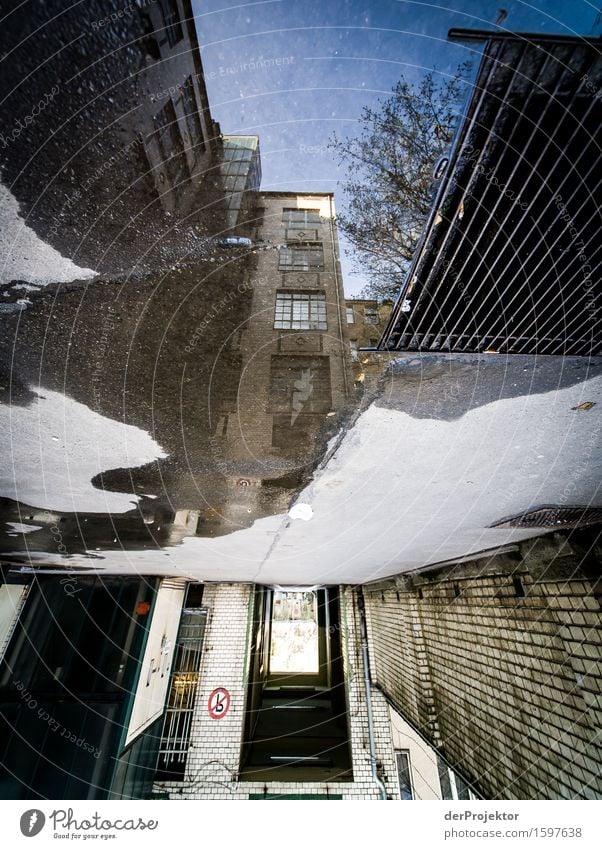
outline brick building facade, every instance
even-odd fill
[[[408,720],[487,798],[510,799],[600,798],[602,787],[596,750],[601,718],[600,616],[599,575],[592,544],[594,537],[584,534],[577,540],[558,535],[521,543],[514,551],[449,567],[411,573],[364,588],[371,633],[371,653],[375,682]]]

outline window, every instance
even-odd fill
[[[378,324],[378,313],[376,308],[372,308],[366,307],[364,310],[364,317],[365,323],[370,324],[374,324],[374,325]]]
[[[346,316],[347,324],[355,324],[354,311],[352,307],[346,307]]]
[[[402,800],[414,800],[411,778],[409,754],[409,750],[396,750],[396,756],[400,794]]]
[[[182,27],[178,10],[177,0],[160,0],[161,9],[164,23],[165,31],[169,45],[172,47],[183,38]]]
[[[318,614],[317,595],[315,591],[281,592],[275,591],[273,597],[273,608],[271,634],[269,674],[281,673],[319,674],[320,669]]]
[[[296,399],[291,392],[291,411],[286,413],[277,413],[272,416],[272,447],[285,450],[288,456],[298,455],[305,456],[309,446],[313,445],[324,419],[324,414],[303,413],[303,395],[298,391]],[[303,380],[303,375],[301,375],[301,392],[303,392],[303,383],[307,384],[307,380]],[[299,414],[294,407],[302,408]]]
[[[291,292],[277,291],[274,325],[274,329],[305,330],[327,330],[326,301],[324,292]]]
[[[200,117],[198,112],[193,81],[189,75],[182,89],[183,104],[191,146],[197,145],[203,152],[205,149],[205,145]]]
[[[438,769],[442,795],[443,800],[472,800],[478,798],[471,790],[464,780],[450,767],[445,762],[441,757],[438,757]]]
[[[170,99],[166,104],[157,114],[154,119],[158,130],[151,136],[157,145],[162,163],[167,171],[172,187],[187,175],[187,167],[185,159],[183,142],[173,104]]]
[[[351,353],[351,357],[353,362],[358,362],[359,360],[358,343],[355,339],[350,341]]]
[[[279,270],[284,272],[297,271],[313,271],[315,272],[324,270],[323,259],[323,248],[321,244],[313,243],[301,243],[297,244],[289,244],[281,247],[279,253]]]
[[[283,211],[283,222],[288,229],[313,229],[321,223],[320,214],[318,209],[307,209],[285,208]]]

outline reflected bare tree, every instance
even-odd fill
[[[402,78],[378,109],[364,108],[360,118],[360,129],[354,137],[331,139],[330,146],[348,170],[344,183],[345,203],[336,223],[355,249],[357,269],[372,279],[363,292],[364,297],[383,299],[396,297],[416,245],[433,198],[433,167],[448,150],[458,121],[470,65],[462,62],[452,76],[428,72],[417,85]]]

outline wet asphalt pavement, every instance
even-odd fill
[[[125,548],[142,548],[178,542],[182,536],[172,526],[177,511],[193,511],[198,517],[197,535],[214,536],[240,529],[261,517],[284,511],[321,456],[328,434],[301,456],[292,445],[284,462],[274,467],[268,457],[251,455],[234,460],[224,457],[218,424],[224,413],[236,415],[242,362],[232,343],[249,317],[252,289],[243,282],[254,271],[252,256],[224,257],[221,262],[184,265],[165,275],[124,283],[98,280],[69,291],[43,291],[25,311],[3,317],[5,334],[0,345],[3,406],[11,410],[13,425],[2,494],[6,496],[14,483],[14,497],[3,502],[6,521],[40,526],[37,530],[3,538],[4,551],[52,549],[50,527],[58,523],[69,551],[93,550],[118,543]],[[233,497],[245,505],[245,488],[232,489],[232,482],[243,476],[262,478],[262,496],[233,520],[225,519]],[[82,492],[78,467],[96,454],[99,468]],[[31,452],[41,455],[34,486],[23,472],[23,452],[31,461]],[[105,508],[105,491],[126,495],[117,516]],[[15,424],[21,413],[38,420],[39,428],[20,433]],[[81,416],[84,409],[87,417],[72,430],[67,419]],[[65,509],[63,494],[72,493],[73,509]],[[51,476],[43,490],[36,478]],[[140,440],[154,440],[154,446],[140,446]],[[11,475],[10,467],[16,460],[17,473]]]
[[[0,550],[9,562],[27,562],[30,554],[44,555],[49,562],[87,553],[79,568],[101,567],[103,550],[171,552],[187,536],[210,538],[231,535],[265,518],[283,516],[326,457],[332,457],[358,415],[374,400],[370,416],[382,416],[387,447],[402,438],[388,420],[403,421],[407,430],[423,419],[439,440],[436,422],[456,422],[481,407],[585,385],[600,368],[583,358],[560,367],[545,358],[508,369],[497,358],[403,357],[378,384],[356,387],[347,408],[328,411],[311,442],[297,445],[292,438],[278,455],[226,449],[225,420],[238,421],[240,381],[248,380],[239,339],[252,318],[253,291],[263,285],[257,270],[257,251],[218,249],[213,237],[224,228],[215,206],[215,183],[211,170],[184,187],[193,198],[184,211],[166,201],[151,178],[141,132],[152,106],[141,79],[155,60],[156,47],[145,12],[126,14],[99,27],[112,7],[95,0],[69,7],[53,1],[28,5],[28,15],[10,14],[2,27],[3,125],[0,134],[0,165],[9,233],[28,232],[18,251],[5,241],[0,291],[0,422],[4,435],[0,496]],[[372,453],[386,471],[376,497],[387,504],[387,476],[394,467],[377,444]],[[426,442],[414,488],[429,480],[432,444]],[[350,460],[345,480],[327,481],[326,487],[351,486],[355,460]],[[362,529],[364,508],[347,535]],[[335,506],[327,528],[329,534],[339,521]],[[300,538],[294,555],[304,559],[304,541]],[[360,427],[347,442],[361,444]],[[382,535],[391,517],[372,531]]]
[[[220,417],[235,413],[242,360],[234,342],[249,319],[255,270],[253,252],[218,249],[211,237],[222,226],[213,206],[215,184],[211,168],[194,182],[192,203],[181,212],[158,193],[141,140],[152,105],[143,84],[144,72],[158,57],[150,19],[143,8],[107,20],[114,5],[93,1],[67,8],[60,2],[28,4],[27,15],[10,14],[2,25],[3,126],[0,138],[0,168],[7,199],[3,214],[13,213],[10,233],[29,233],[18,247],[7,241],[0,288],[0,411],[4,428],[1,549],[6,553],[99,551],[106,546],[145,549],[179,542],[183,535],[217,536],[249,525],[258,518],[285,510],[320,456],[335,423],[326,421],[323,438],[308,451],[294,447],[277,467],[264,457],[226,458],[221,448]],[[250,474],[264,482],[260,496],[247,508],[248,495],[235,481]],[[169,63],[165,63],[165,86],[170,79]]]
[[[26,14],[13,13],[4,20],[0,40],[2,51],[2,131],[0,135],[0,164],[2,180],[18,201],[22,216],[39,237],[77,264],[105,275],[128,278],[163,268],[184,256],[204,256],[209,229],[202,191],[197,206],[183,218],[166,211],[155,188],[140,136],[144,121],[153,105],[143,90],[143,71],[155,60],[151,26],[144,12],[132,12],[99,26],[112,10],[126,8],[94,0],[70,5],[54,1],[28,4]]]

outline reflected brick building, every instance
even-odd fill
[[[63,2],[51,1],[34,5],[17,22],[15,11],[3,32],[13,35],[13,44],[4,43],[5,54],[11,48],[11,61],[4,63],[3,80],[6,93],[4,121],[6,130],[0,137],[0,158],[5,183],[17,199],[21,213],[38,235],[59,251],[102,274],[119,274],[155,270],[177,257],[200,251],[208,235],[236,227],[245,190],[259,187],[257,155],[244,162],[243,189],[229,183],[234,168],[241,177],[240,165],[231,164],[233,141],[222,137],[219,125],[211,116],[191,0],[163,0],[122,5],[92,0],[76,10],[66,9]],[[24,104],[38,102],[47,92],[53,82],[47,106],[36,120],[23,124]]]
[[[366,375],[374,376],[380,374],[391,357],[379,353],[360,350],[366,348],[376,348],[390,316],[393,305],[389,302],[380,303],[373,299],[346,299],[346,316],[347,332],[350,343],[354,380],[363,384]]]
[[[256,241],[275,248],[259,253],[256,266],[250,319],[241,332],[240,346],[243,357],[243,374],[237,404],[237,422],[222,422],[233,457],[259,456],[268,471],[291,471],[289,452],[297,446],[301,454],[309,452],[325,416],[342,408],[350,390],[344,331],[344,304],[332,194],[310,195],[262,192],[258,199]]]
[[[248,279],[253,292],[249,317],[229,339],[222,356],[237,364],[233,373],[240,381],[231,384],[232,392],[220,392],[213,442],[213,458],[230,483],[226,505],[204,518],[215,527],[232,522],[247,525],[250,516],[267,515],[266,507],[288,510],[291,494],[312,467],[350,396],[351,377],[333,197],[328,193],[259,192],[256,197],[256,220],[246,233],[254,239],[257,249]]]

